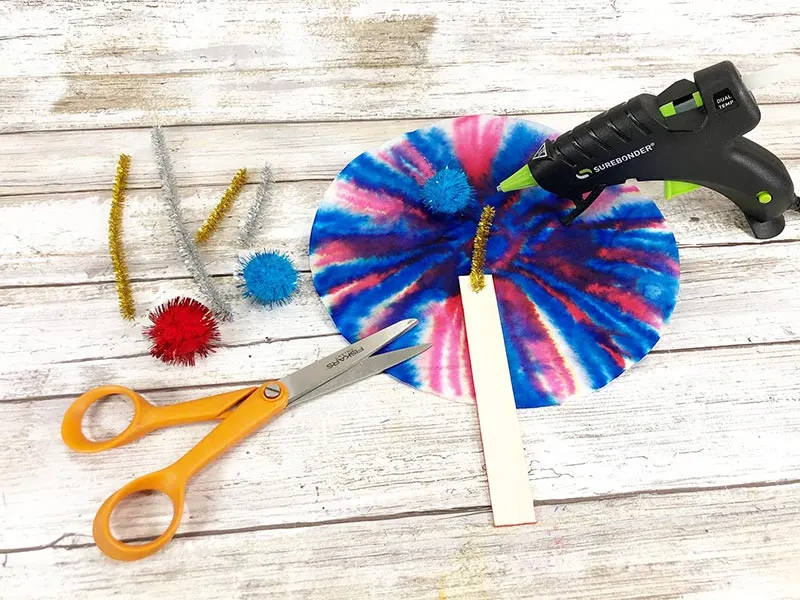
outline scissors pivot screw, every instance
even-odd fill
[[[281,393],[281,389],[280,385],[276,383],[272,383],[267,385],[264,390],[264,396],[270,399],[274,399],[278,397]]]

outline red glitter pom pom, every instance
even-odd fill
[[[214,345],[220,340],[217,324],[211,311],[201,303],[191,298],[177,297],[158,307],[149,314],[149,318],[153,325],[145,329],[144,333],[152,342],[150,354],[168,364],[194,365],[196,356],[205,357],[214,350]]]

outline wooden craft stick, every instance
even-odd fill
[[[472,289],[469,276],[460,276],[459,280],[479,421],[495,527],[536,523],[533,499],[528,477],[528,469],[521,438],[495,290],[492,275],[484,275],[485,287],[477,292]]]

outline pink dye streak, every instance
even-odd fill
[[[522,275],[534,282],[550,295],[558,300],[576,322],[590,327],[594,327],[594,322],[576,305],[568,295],[557,290],[535,275],[530,273]],[[564,280],[574,272],[575,267],[570,265],[569,269],[564,268],[561,273]]]
[[[443,387],[442,383],[443,373],[442,365],[445,351],[445,344],[441,342],[447,338],[442,337],[444,328],[442,325],[445,315],[443,305],[438,305],[432,312],[430,316],[430,339],[437,341],[425,354],[429,355],[429,366],[432,367],[429,371],[429,384],[432,390],[436,393],[443,394]]]
[[[575,321],[591,329],[595,328],[595,324],[567,295],[560,292],[549,286],[542,280],[530,274],[529,278],[535,281],[544,290],[562,303],[564,307]],[[598,341],[598,345],[604,349],[611,356],[615,363],[620,364],[624,369],[624,360],[619,352],[603,342]]]
[[[418,224],[422,228],[430,216],[421,208],[408,203],[401,197],[395,196],[383,191],[375,191],[361,188],[357,185],[350,182],[340,181],[337,186],[337,196],[341,204],[351,208],[353,213],[369,216],[375,225],[394,224],[401,218],[407,220],[412,224]]]
[[[590,217],[594,215],[606,214],[612,208],[618,204],[620,195],[615,189],[605,189],[600,195],[592,204],[590,208],[585,212],[586,216]]]
[[[393,304],[399,301],[408,295],[419,292],[419,281],[415,281],[393,297],[390,303],[369,315],[369,326],[362,328],[362,336],[366,336],[376,332],[391,323],[395,318],[392,313],[394,309]],[[391,276],[396,274],[393,269],[381,275],[377,283],[379,283]],[[366,289],[376,284],[372,283],[370,284],[365,284],[362,289]],[[369,279],[373,276],[364,279]]]
[[[472,186],[477,189],[484,188],[491,185],[490,179],[493,161],[500,147],[507,120],[499,117],[482,122],[480,116],[469,116],[456,119],[453,123],[453,140],[455,152],[468,177]]]
[[[432,381],[433,377],[440,367],[436,362],[436,354],[439,343],[430,332],[434,318],[433,314],[426,314],[424,317],[425,334],[419,338],[419,343],[432,342],[433,344],[431,348],[414,359],[419,379],[421,383],[425,386],[425,390],[436,393],[440,393],[435,390]]]
[[[640,296],[631,292],[623,290],[619,288],[598,283],[591,283],[585,288],[586,293],[614,305],[622,312],[633,316],[637,319],[655,328],[660,324],[660,319],[655,313],[652,307]]]
[[[652,261],[652,255],[646,251],[627,248],[600,248],[597,253],[597,257],[609,261],[624,262],[632,264],[646,266]],[[663,269],[669,274],[676,277],[679,275],[679,264],[672,259],[664,258],[663,263]]]
[[[415,173],[412,173],[418,184],[423,184],[434,175],[434,170],[428,161],[409,140],[404,140],[398,148],[402,155],[415,169]]]
[[[599,342],[599,346],[609,355],[617,366],[621,369],[625,369],[625,361],[622,355],[616,350],[603,342]]]
[[[444,302],[445,322],[445,330],[441,333],[446,338],[449,349],[449,363],[447,367],[448,383],[452,391],[458,396],[463,396],[462,381],[460,376],[462,372],[460,366],[464,364],[464,357],[469,355],[466,341],[463,307],[460,296],[453,296]],[[474,395],[470,376],[470,396]],[[471,373],[471,369],[466,371]]]
[[[459,377],[459,361],[463,350],[462,345],[463,313],[460,296],[454,296],[428,307],[428,341],[434,342],[432,348],[425,353],[425,361],[428,367],[430,389],[438,394],[454,394],[458,396],[462,396],[462,383]]]
[[[542,375],[547,381],[555,397],[561,399],[575,393],[575,385],[572,374],[567,366],[563,357],[548,334],[545,326],[528,297],[514,285],[506,280],[500,278],[495,280],[495,284],[501,308],[505,306],[513,307],[516,311],[525,313],[516,315],[526,319],[535,330],[539,332],[539,340],[527,343],[526,347],[530,349],[535,362],[542,367]],[[532,384],[535,379],[528,377]]]
[[[398,218],[406,209],[405,200],[401,197],[392,195],[386,192],[378,192],[361,188],[356,184],[346,181],[340,181],[337,186],[337,199],[358,214],[373,215],[383,215]]]
[[[491,271],[494,272],[507,269],[511,263],[519,254],[523,246],[528,243],[528,240],[523,237],[518,237],[510,240],[506,240],[508,244],[506,251],[489,265]]]
[[[317,251],[314,256],[314,266],[319,268],[335,264],[347,262],[355,258],[352,247],[346,241],[340,240],[336,240],[326,244]]]
[[[382,273],[378,274],[372,274],[359,280],[332,288],[328,294],[331,303],[335,305],[346,299],[347,297],[380,284],[388,275],[388,273]]]
[[[450,315],[450,329],[451,363],[449,370],[451,388],[458,397],[464,394],[462,385],[463,381],[461,376],[462,372],[471,373],[471,367],[466,339],[466,332],[464,320],[463,305],[459,296],[448,299]],[[471,375],[468,379],[468,386],[467,395],[474,398],[474,388]]]
[[[417,183],[421,185],[433,176],[434,172],[433,168],[424,156],[406,139],[403,142],[389,150],[384,149],[377,152],[377,158],[389,166],[402,173],[409,175],[414,178]]]

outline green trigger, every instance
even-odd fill
[[[680,181],[664,181],[664,195],[667,200],[678,195],[686,193],[698,188],[702,186],[694,184]]]

